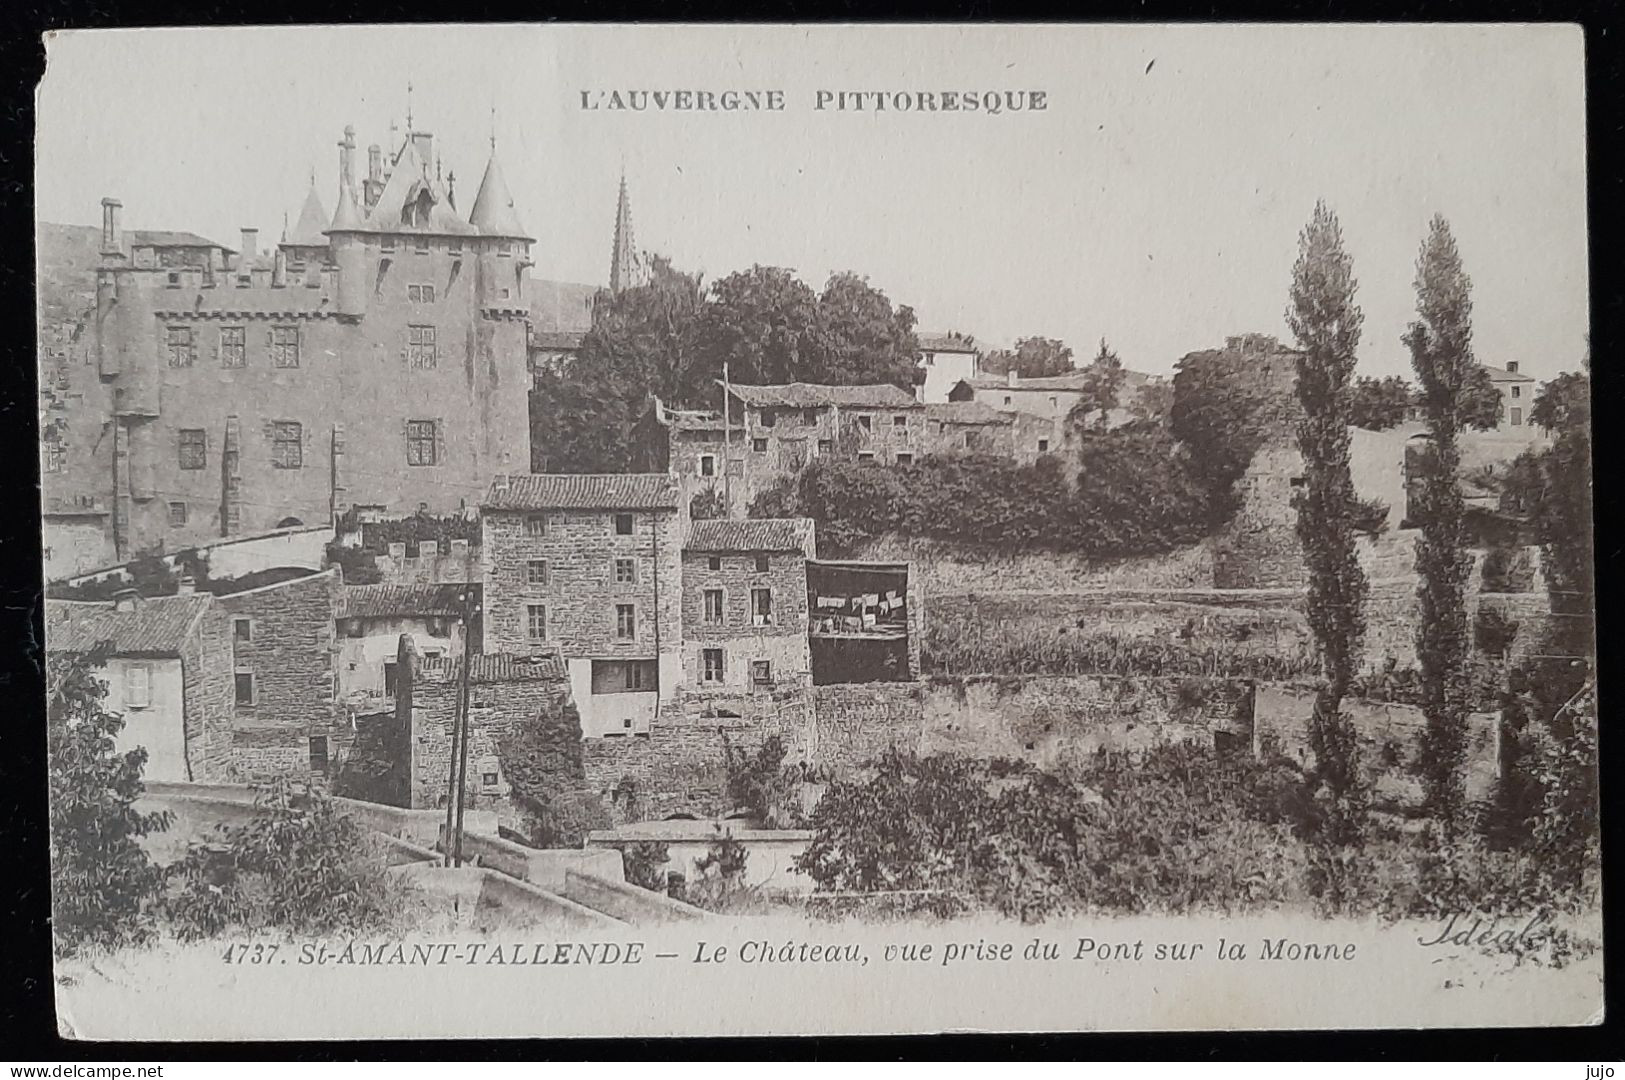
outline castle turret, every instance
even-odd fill
[[[483,307],[498,306],[521,307],[527,268],[530,264],[528,249],[532,240],[519,220],[513,198],[507,186],[497,159],[493,140],[493,151],[472,207],[469,220],[480,234],[476,284],[477,302]]]
[[[336,210],[326,233],[333,262],[337,265],[336,284],[336,310],[342,316],[359,317],[365,314],[368,294],[366,279],[368,258],[365,238],[362,234],[365,222],[346,177],[353,145],[353,129],[347,127],[345,140],[340,143],[340,171]],[[370,151],[369,171],[377,171],[377,146]],[[373,179],[369,176],[369,191]]]

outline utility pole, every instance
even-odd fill
[[[723,389],[724,451],[722,458],[722,466],[725,503],[725,517],[733,517],[729,463],[731,459],[731,451],[732,447],[730,413],[730,399],[731,393],[729,383],[728,363],[724,362],[722,371],[723,375],[722,383]]]
[[[469,712],[472,657],[471,642],[471,626],[473,616],[479,609],[474,599],[474,587],[471,583],[465,585],[461,598],[463,602],[462,631],[462,663],[459,713],[462,731],[458,746],[456,774],[455,826],[453,844],[455,866],[462,866],[464,807],[466,797],[466,769],[470,736],[469,727]]]
[[[446,814],[444,829],[444,856],[443,865],[449,868],[453,866],[454,830],[456,826],[457,797],[457,771],[460,728],[460,716],[454,713],[451,731]],[[467,664],[466,641],[462,661],[465,673]]]

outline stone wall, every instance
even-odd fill
[[[805,684],[811,681],[811,662],[807,636],[808,606],[806,559],[802,552],[718,553],[691,551],[682,554],[681,611],[687,678],[696,687],[704,682],[703,650],[719,647],[723,652],[723,685],[737,690],[752,689],[752,661],[769,661],[774,683]],[[752,590],[760,588],[771,590],[772,622],[766,626],[754,624]],[[722,619],[719,624],[706,621],[705,595],[708,590],[722,591]],[[767,559],[767,571],[757,571],[757,557]],[[711,570],[712,559],[720,568]]]
[[[189,779],[197,781],[227,780],[234,775],[233,758],[234,695],[230,620],[218,604],[211,604],[199,622],[197,633],[182,648],[182,664],[185,705],[184,709]]]
[[[682,588],[680,556],[684,516],[668,510],[632,512],[634,529],[629,536],[615,533],[616,511],[551,510],[545,512],[545,535],[526,535],[524,512],[491,511],[483,514],[484,590],[486,609],[484,621],[485,651],[524,654],[539,645],[527,635],[527,604],[546,605],[548,643],[568,658],[648,659],[677,650],[682,640],[681,612]],[[634,640],[620,640],[616,633],[616,605],[629,603],[635,606],[636,632]],[[630,583],[616,582],[615,559],[628,557],[634,561],[636,579]],[[546,561],[547,583],[531,583],[526,570],[532,561]]]
[[[232,664],[227,683],[238,672],[253,673],[254,703],[234,705],[232,763],[240,777],[262,779],[280,775],[309,775],[313,768],[311,740],[326,738],[328,771],[335,771],[353,736],[336,699],[334,608],[339,587],[337,570],[330,570],[294,580],[217,598],[230,643]],[[246,620],[247,639],[235,632],[239,620]]]

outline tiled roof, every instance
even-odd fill
[[[131,247],[210,247],[219,248],[228,253],[235,253],[234,249],[187,231],[155,230],[127,230],[125,235]]]
[[[46,601],[46,647],[49,652],[78,653],[87,652],[103,641],[109,643],[113,656],[177,656],[201,616],[214,600],[209,594],[198,594],[137,598],[131,610],[119,611],[112,602]]]
[[[757,519],[735,520],[719,519],[697,520],[692,523],[684,545],[685,550],[709,552],[788,551],[805,551],[812,536],[813,521],[805,518]]]
[[[833,405],[844,406],[864,406],[886,408],[914,406],[918,404],[910,393],[890,384],[834,385],[792,383],[768,386],[730,384],[731,393],[749,406],[803,408]]]
[[[484,509],[497,510],[586,509],[621,510],[644,509],[676,509],[679,499],[677,485],[667,473],[626,473],[622,474],[543,474],[500,476],[496,478],[482,503]]]
[[[1491,383],[1504,382],[1535,382],[1533,378],[1520,372],[1511,372],[1501,367],[1485,364],[1483,366],[1489,375]]]
[[[978,353],[978,348],[966,338],[950,334],[920,333],[916,335],[919,351],[926,352]]]
[[[470,681],[474,683],[493,683],[527,681],[559,681],[566,677],[564,666],[557,652],[540,652],[532,655],[520,656],[503,653],[475,653],[470,673]],[[460,677],[458,660],[448,656],[422,659],[421,671],[427,677],[443,681]]]
[[[335,607],[335,618],[373,618],[403,615],[436,616],[456,616],[462,613],[463,605],[459,597],[467,585],[453,583],[404,585],[386,584],[347,586],[340,589]]]
[[[1010,424],[1015,421],[1011,413],[993,408],[981,402],[967,401],[931,404],[927,404],[926,413],[928,420],[964,424]]]

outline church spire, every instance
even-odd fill
[[[620,181],[614,228],[611,265],[609,275],[609,285],[612,295],[636,284],[637,261],[629,199],[624,169]]]

